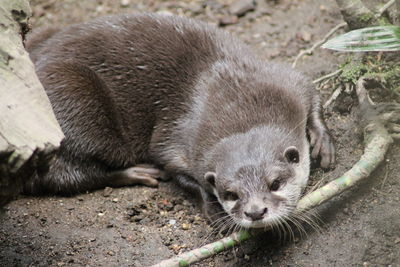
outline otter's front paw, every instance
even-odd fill
[[[319,156],[322,158],[320,164],[322,168],[328,168],[332,166],[335,162],[335,149],[332,138],[325,127],[313,127],[309,129],[310,143],[312,147],[311,157],[315,159]]]
[[[216,198],[213,196],[205,192],[202,192],[202,198],[201,209],[203,213],[206,217],[211,223],[216,222],[217,220],[225,215],[223,209]]]

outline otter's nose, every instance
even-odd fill
[[[245,210],[244,214],[253,221],[255,221],[263,219],[265,214],[267,213],[268,209],[266,208],[256,209],[252,208],[251,211],[246,212]]]

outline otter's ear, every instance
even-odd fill
[[[298,149],[294,146],[287,147],[284,153],[284,156],[287,162],[290,163],[298,163],[300,161],[300,157]]]
[[[207,172],[204,176],[205,180],[211,185],[214,187],[215,187],[215,185],[216,173],[214,172]]]

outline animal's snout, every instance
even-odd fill
[[[253,206],[250,211],[245,211],[244,213],[247,217],[253,221],[255,221],[262,220],[267,213],[268,212],[268,208],[264,207],[258,208],[260,207],[255,207]]]

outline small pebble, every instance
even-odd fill
[[[176,244],[173,244],[171,247],[172,250],[177,254],[181,248],[182,247]]]
[[[187,230],[190,229],[190,225],[185,223],[182,223],[182,228],[183,230]]]
[[[238,17],[235,15],[226,15],[222,17],[219,20],[219,26],[225,26],[235,24],[238,22]]]
[[[112,251],[108,251],[107,253],[108,255],[113,256],[115,253]]]
[[[171,225],[175,225],[176,224],[176,220],[172,219],[170,220],[169,221],[170,226]]]
[[[113,191],[114,190],[110,187],[106,187],[103,191],[102,195],[104,196],[102,197],[109,197]]]
[[[254,0],[238,0],[233,3],[232,4],[229,9],[230,13],[238,16],[242,16],[246,14],[247,12],[252,11],[256,8],[256,4]]]
[[[195,5],[191,7],[189,7],[189,8],[193,15],[197,15],[202,13],[203,11],[203,6],[199,4],[198,4],[196,5]]]
[[[120,2],[120,6],[123,7],[128,7],[130,3],[130,0],[121,0]]]
[[[114,198],[113,197],[112,202],[116,203],[120,200],[118,198]]]
[[[300,37],[303,41],[308,42],[312,41],[311,40],[311,33],[307,31],[304,31],[300,33]]]
[[[175,15],[173,13],[168,10],[160,10],[155,13],[162,15],[169,16]]]
[[[178,205],[175,205],[173,209],[176,211],[179,211],[184,210],[184,206],[180,204],[176,204]]]

